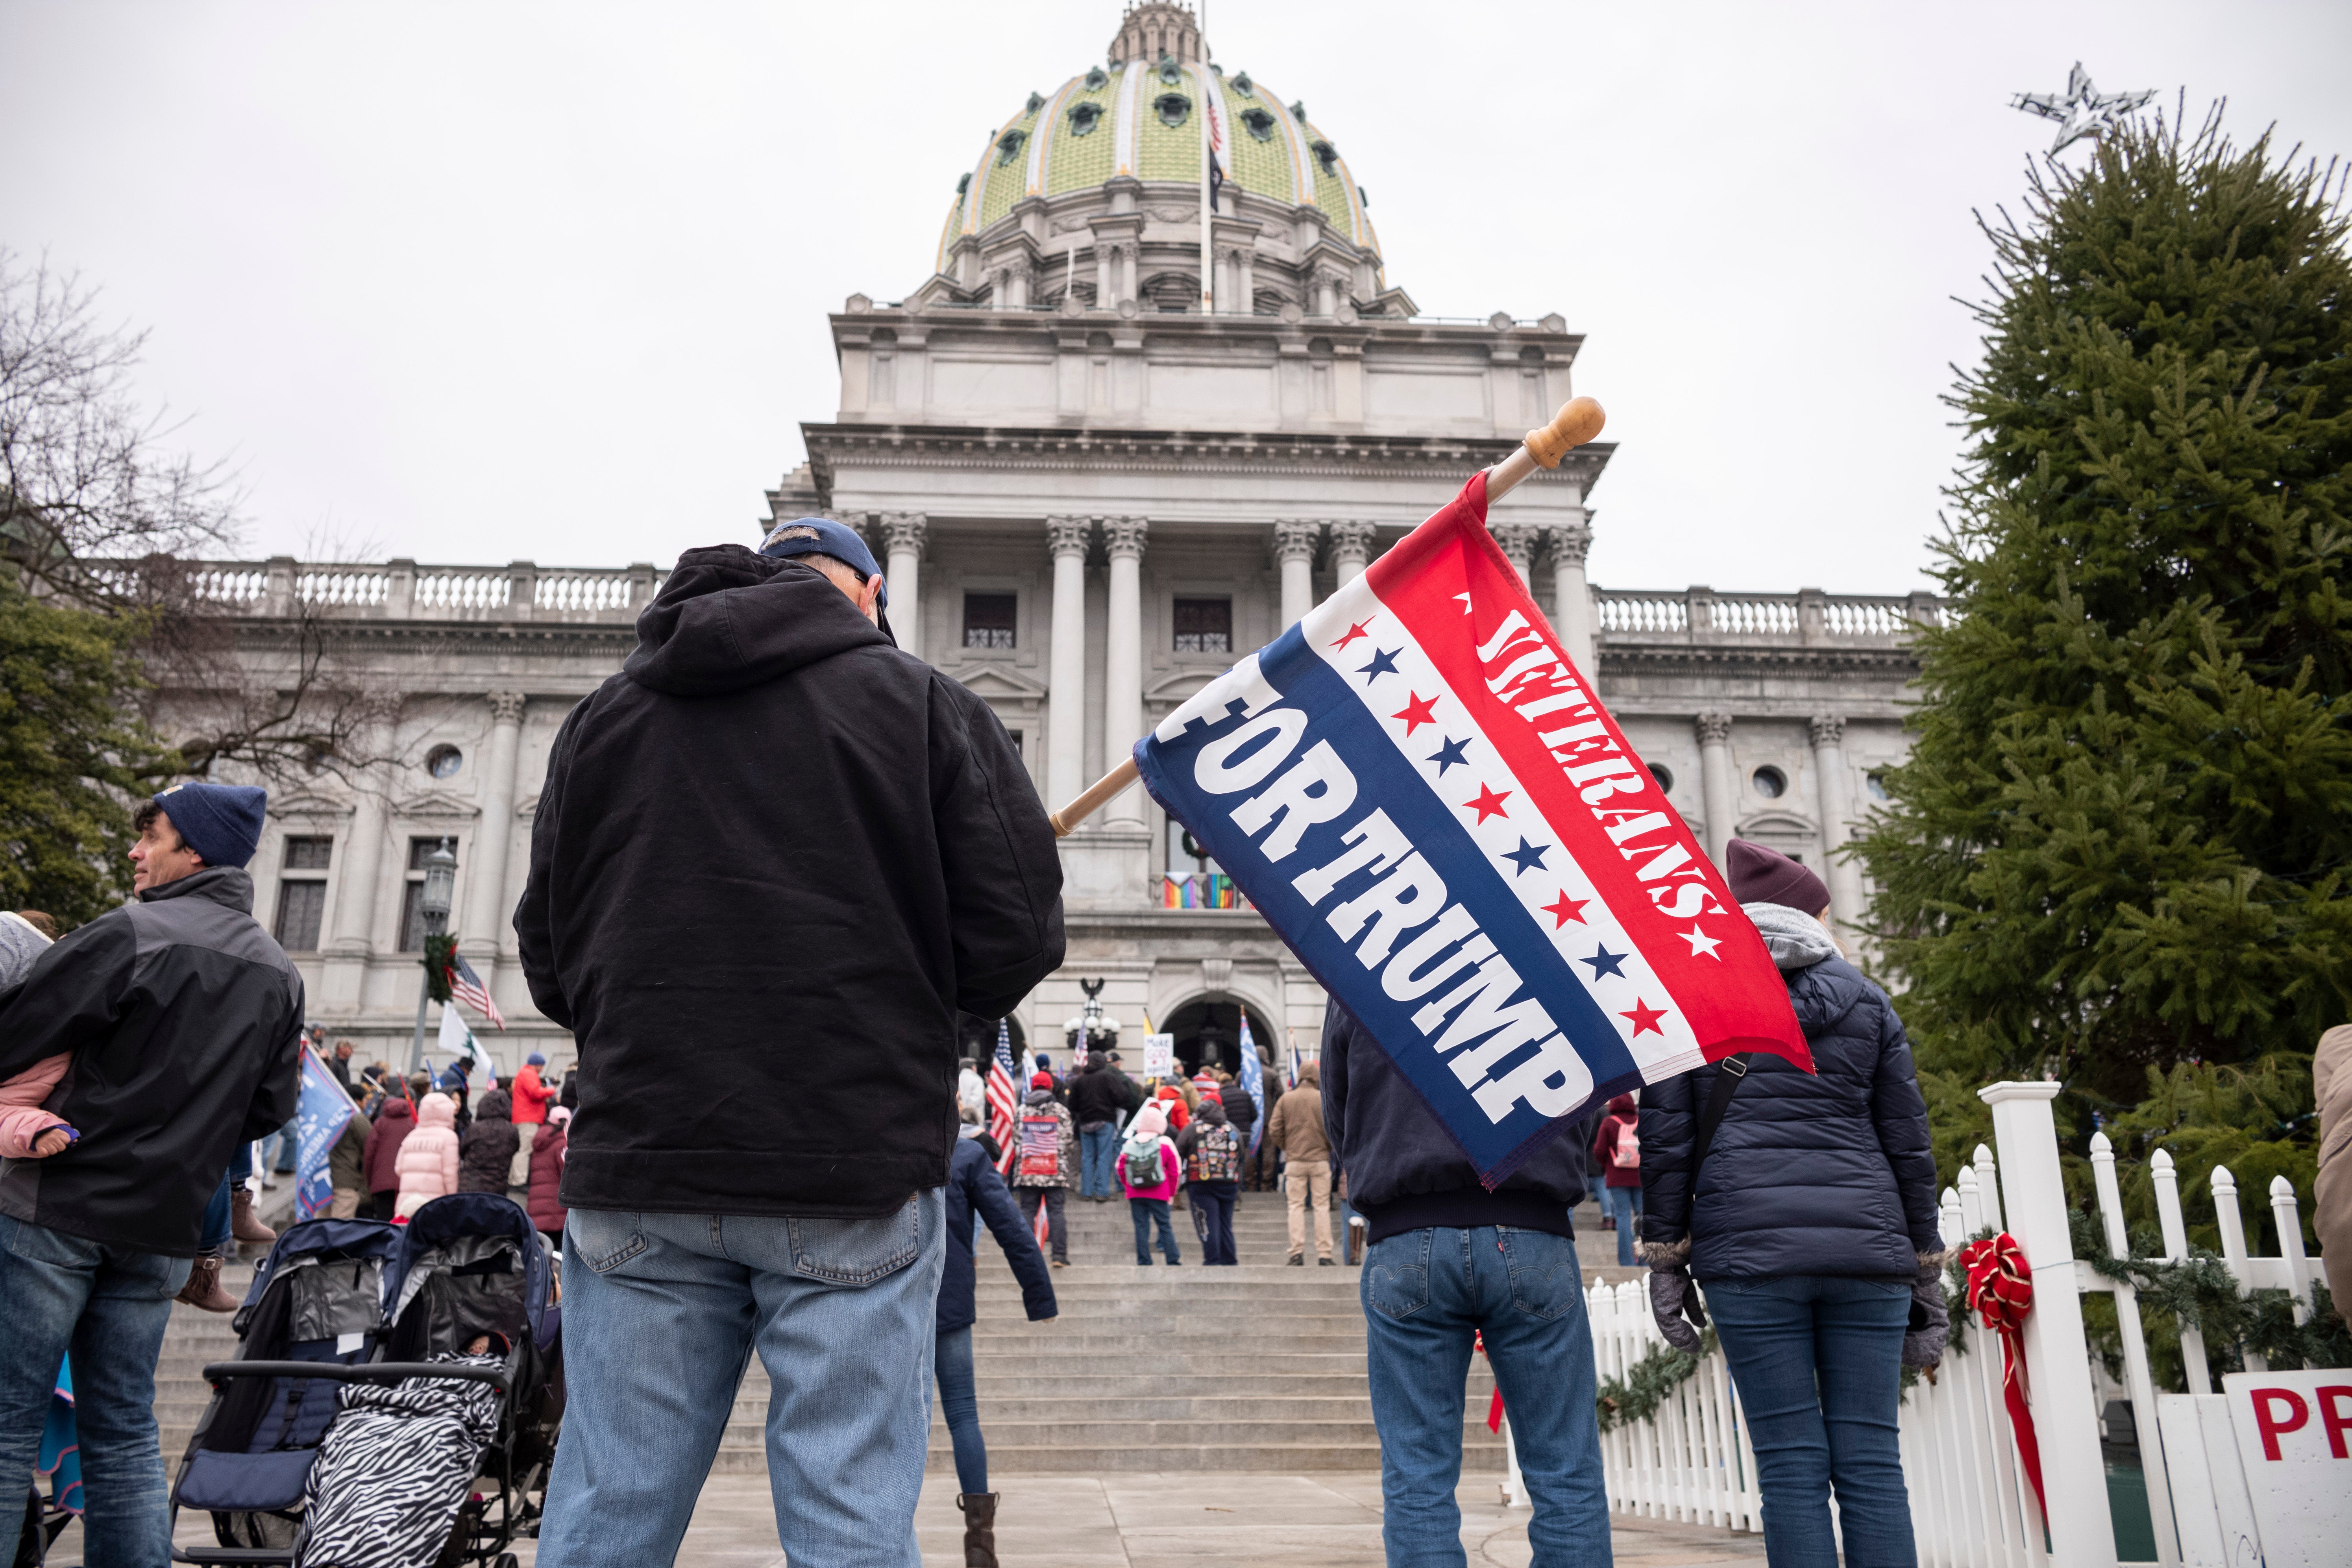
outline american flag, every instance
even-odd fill
[[[997,1165],[1000,1174],[1010,1170],[1018,1152],[1013,1127],[1021,1097],[1013,1080],[1013,1063],[1007,1021],[1001,1020],[999,1037],[984,1089],[990,1114],[990,1133],[1001,1150]]]
[[[1048,1114],[1025,1116],[1020,1119],[1019,1138],[1021,1157],[1039,1156],[1043,1159],[1056,1159],[1059,1152],[1058,1121]],[[1034,1216],[1033,1232],[1041,1252],[1050,1245],[1050,1225],[1046,1188],[1037,1188],[1038,1205]]]
[[[502,1031],[506,1026],[502,1015],[488,991],[486,984],[461,954],[453,952],[448,976],[449,986],[453,999],[465,1005],[484,1017],[495,1027]]]

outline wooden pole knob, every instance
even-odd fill
[[[1606,416],[1600,403],[1588,396],[1577,396],[1563,405],[1549,425],[1528,432],[1524,438],[1524,445],[1538,465],[1546,469],[1555,468],[1569,451],[1594,438],[1602,429]]]

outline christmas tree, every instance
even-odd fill
[[[2308,1110],[2308,1055],[2320,1030],[2352,1016],[2352,634],[2343,572],[2352,543],[2352,274],[2337,172],[2225,136],[2217,113],[2193,134],[2158,120],[2116,129],[2080,167],[2043,164],[2020,216],[1982,224],[1995,254],[1981,360],[1949,397],[1971,438],[1937,572],[1949,600],[1946,624],[1925,633],[1915,750],[1887,779],[1894,800],[1857,847],[1878,889],[1872,916],[1931,1091],[1958,1142],[1979,1083],[2048,1072],[2068,1084],[2074,1121],[2196,1100],[2179,1073],[2299,1083]],[[2255,1142],[2310,1140],[2292,1107],[2242,1133]],[[2274,1105],[2275,1096],[2223,1095],[2208,1102]]]

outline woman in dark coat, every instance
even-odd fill
[[[413,1104],[403,1083],[401,1094],[388,1094],[380,1106],[365,1139],[362,1154],[362,1178],[371,1199],[370,1217],[385,1220],[393,1218],[399,1184],[396,1161],[400,1147],[415,1127]]]
[[[545,1125],[534,1140],[530,1156],[527,1207],[534,1226],[546,1237],[551,1246],[561,1251],[566,1211],[559,1194],[571,1112],[559,1105],[550,1108]]]
[[[965,1517],[965,1551],[967,1563],[994,1563],[993,1525],[998,1496],[987,1489],[986,1453],[976,1402],[971,1328],[975,1321],[975,1214],[985,1220],[1022,1288],[1024,1309],[1030,1321],[1048,1321],[1056,1315],[1055,1299],[1045,1257],[986,1149],[992,1140],[960,1137],[952,1152],[944,1197],[947,1249],[935,1311],[935,1376],[940,1412],[950,1430],[960,1489],[957,1506]]]
[[[1895,1432],[1901,1365],[1935,1366],[1944,1346],[1943,1252],[1925,1106],[1902,1026],[1885,994],[1840,955],[1826,926],[1828,890],[1801,863],[1737,838],[1727,847],[1728,882],[1780,968],[1815,1063],[1811,1075],[1774,1055],[1752,1054],[1694,1172],[1697,1123],[1724,1074],[1713,1065],[1644,1088],[1640,1107],[1644,1246],[1654,1313],[1670,1343],[1696,1352],[1694,1278],[1706,1286],[1705,1297],[1746,1411],[1758,1465],[1768,1557],[1774,1566],[1838,1562],[1828,1502],[1834,1489],[1848,1568],[1909,1568],[1917,1559]]]
[[[487,1091],[460,1142],[459,1192],[506,1193],[509,1167],[520,1143],[520,1135],[510,1119],[511,1100],[507,1090],[501,1089]]]

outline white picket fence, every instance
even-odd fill
[[[2156,1392],[2133,1289],[2074,1258],[2051,1102],[2059,1089],[2053,1083],[1999,1083],[1979,1092],[1993,1108],[2000,1161],[1983,1145],[1942,1196],[1941,1234],[1954,1247],[1989,1227],[2014,1235],[2032,1267],[2036,1292],[2021,1337],[2045,1488],[2053,1502],[2047,1531],[2020,1461],[2003,1397],[2000,1341],[1975,1321],[1952,1325],[1967,1351],[1947,1356],[1933,1386],[1922,1380],[1903,1398],[1898,1431],[1920,1562],[1928,1568],[2112,1568],[2117,1560],[2100,1436],[2096,1384],[2079,1294],[2096,1289],[2116,1296],[2126,1391],[2137,1433],[2159,1563],[2193,1568],[2256,1560],[2243,1552],[2252,1525],[2229,1482],[2211,1468],[2213,1422],[2227,1423],[2200,1336],[2180,1331],[2190,1394]],[[1602,1440],[1610,1507],[1633,1517],[1759,1531],[1762,1500],[1737,1390],[1718,1349],[1645,1420],[1622,1423]],[[2283,1179],[2268,1194],[2285,1250],[2278,1258],[2248,1256],[2231,1173],[2217,1166],[2211,1179],[2226,1261],[2242,1289],[2284,1288],[2295,1293],[2297,1320],[2306,1319],[2319,1264],[2304,1254],[2295,1195]],[[1662,1343],[1641,1282],[1591,1287],[1587,1297],[1600,1377],[1622,1377]],[[2112,1152],[2103,1134],[2092,1140],[2093,1165],[2108,1253],[2126,1257],[2126,1227]],[[2173,1162],[2159,1149],[2150,1159],[2167,1261],[2189,1255]],[[1523,1502],[1514,1453],[1507,1496]]]

